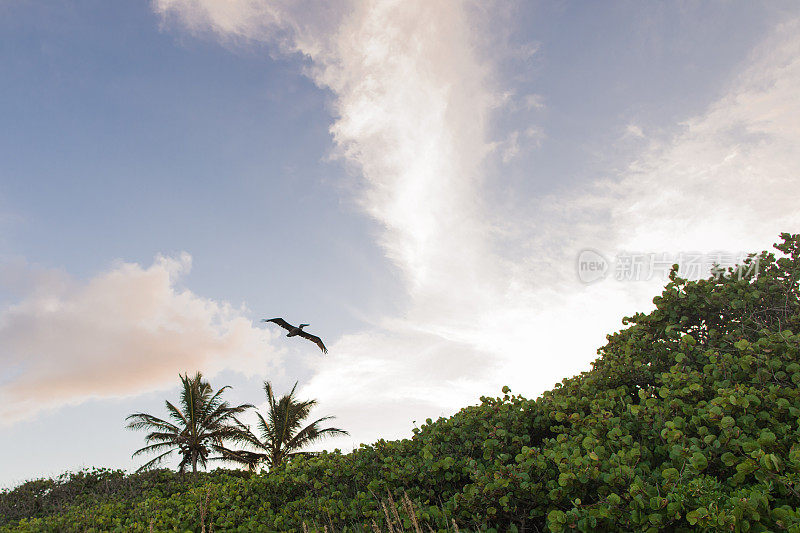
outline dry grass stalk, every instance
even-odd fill
[[[413,505],[405,490],[403,492],[403,504],[407,514],[408,514],[411,519],[416,533],[422,533],[416,515]]]
[[[399,516],[398,512],[398,508],[390,492],[387,490],[388,499],[390,504],[389,506],[391,509],[396,522],[401,531],[404,529],[403,524]]]
[[[386,520],[389,533],[394,533],[394,530],[392,525],[392,521],[389,514],[385,501],[381,501],[381,505],[382,505]]]
[[[459,533],[459,529],[454,519],[452,519],[452,523],[454,528],[455,533]]]
[[[201,526],[201,533],[206,533],[205,521],[205,517],[207,513],[209,504],[211,490],[211,486],[207,484],[205,498],[203,503],[201,506],[201,514],[200,518]],[[213,522],[210,526],[210,531],[213,531]]]

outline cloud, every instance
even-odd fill
[[[667,138],[649,137],[647,145],[630,161],[620,161],[616,174],[575,188],[565,193],[526,200],[514,206],[516,214],[513,218],[522,231],[511,232],[514,239],[558,262],[569,261],[583,247],[590,246],[613,255],[615,251],[665,252],[726,250],[732,252],[760,250],[775,241],[780,231],[798,231],[800,213],[793,205],[800,192],[800,153],[796,148],[800,142],[800,103],[793,93],[800,82],[800,22],[793,20],[778,26],[746,59],[721,97],[710,103],[705,111],[678,124],[678,133]],[[540,237],[532,238],[526,227],[540,227]]]
[[[800,81],[800,21],[795,20],[781,25],[754,51],[740,74],[724,96],[710,105],[706,112],[685,122],[680,133],[669,141],[656,144],[630,165],[621,180],[611,185],[607,196],[622,199],[609,207],[619,243],[639,250],[654,246],[669,250],[722,248],[734,251],[762,248],[776,239],[779,231],[797,231],[800,221],[795,199],[800,197],[800,153],[797,149],[800,139],[800,102],[795,94]]]
[[[476,47],[482,13],[470,2],[372,1],[343,4],[330,17],[320,17],[314,3],[196,0],[155,0],[156,11],[198,33],[210,31],[222,40],[239,39],[277,43],[281,50],[302,57],[309,76],[333,95],[331,132],[338,152],[363,177],[356,192],[359,205],[380,226],[379,243],[404,276],[409,303],[400,315],[376,320],[375,329],[346,335],[337,341],[302,393],[318,398],[325,411],[339,415],[337,425],[352,431],[355,442],[396,434],[424,412],[444,413],[508,384],[518,392],[534,395],[561,378],[586,368],[594,353],[623,315],[646,308],[661,282],[579,284],[575,274],[575,259],[580,249],[660,251],[762,249],[782,230],[797,229],[799,102],[794,93],[800,81],[797,23],[783,25],[751,58],[741,78],[704,113],[684,123],[682,133],[670,139],[653,140],[633,162],[620,162],[620,172],[607,180],[545,197],[498,201],[495,189],[505,187],[501,176],[487,175],[487,157],[514,157],[514,142],[503,152],[486,132],[491,112],[513,92],[494,87],[492,64]],[[533,141],[546,133],[533,127],[529,136]],[[538,97],[527,102],[532,109],[542,102]]]
[[[498,244],[508,268],[496,270],[514,288],[482,314],[481,326],[470,328],[472,346],[505,354],[494,372],[519,391],[528,393],[587,367],[597,347],[603,344],[603,335],[620,327],[620,317],[652,308],[651,300],[666,280],[660,276],[641,282],[619,282],[612,279],[583,287],[575,277],[575,260],[582,249],[594,247],[611,259],[619,252],[665,253],[726,251],[732,254],[768,249],[782,231],[800,232],[800,213],[795,204],[800,195],[800,103],[795,94],[800,82],[800,21],[796,20],[781,25],[754,50],[722,97],[710,103],[704,112],[683,122],[677,135],[650,142],[634,160],[620,166],[619,174],[554,195],[524,200],[499,210],[512,223],[502,226],[503,244]]]
[[[501,143],[491,143],[494,149],[500,148],[501,159],[504,164],[507,164],[517,157],[524,151],[540,147],[545,135],[541,129],[534,127],[529,127],[522,131],[516,130],[510,132],[505,141]]]
[[[540,110],[545,108],[544,97],[539,94],[529,94],[524,97],[525,107],[528,110]]]
[[[0,276],[0,280],[14,283],[19,293],[17,302],[0,313],[0,364],[4,370],[4,377],[0,383],[0,419],[8,422],[29,417],[43,409],[82,402],[87,399],[131,395],[172,386],[178,373],[202,370],[209,376],[224,368],[232,368],[248,373],[248,369],[263,369],[279,361],[279,354],[269,346],[271,335],[267,330],[256,329],[240,310],[177,288],[176,284],[191,266],[191,257],[185,253],[175,258],[159,257],[147,268],[131,263],[121,263],[85,282],[77,281],[61,271],[42,269],[20,264],[7,267]]]
[[[347,336],[336,344],[337,363],[323,364],[307,389],[340,413],[347,399],[335,392],[339,366],[350,369],[339,390],[362,390],[371,402],[393,393],[386,401],[400,406],[420,391],[441,391],[433,404],[454,406],[475,397],[475,387],[455,386],[455,382],[468,382],[492,361],[458,340],[468,312],[491,296],[495,261],[491,255],[490,229],[482,222],[489,216],[479,199],[482,177],[481,166],[491,147],[485,138],[488,117],[498,98],[489,83],[488,66],[475,50],[476,25],[468,4],[456,2],[358,2],[345,5],[329,25],[309,21],[290,5],[278,3],[266,17],[253,2],[240,3],[217,16],[220,2],[160,0],[154,3],[158,12],[197,33],[211,31],[225,40],[232,37],[279,43],[283,50],[309,58],[307,73],[317,84],[333,93],[331,134],[336,144],[336,155],[349,163],[362,177],[355,200],[380,226],[379,243],[403,275],[411,304],[406,317],[387,317],[375,330]],[[392,407],[378,431],[407,416]],[[422,320],[436,312],[440,318],[425,325]],[[353,369],[371,368],[368,377]],[[307,3],[300,13],[314,12]],[[451,384],[443,389],[435,387],[436,382]]]
[[[455,2],[361,2],[340,5],[337,25],[327,25],[307,18],[323,4],[245,1],[223,2],[216,0],[156,0],[153,7],[168,20],[176,18],[190,30],[275,43],[283,35],[291,35],[291,41],[281,41],[282,45],[311,59],[308,73],[317,84],[333,92],[335,121],[330,129],[340,155],[356,167],[364,177],[358,198],[363,209],[383,226],[381,242],[388,255],[401,267],[412,287],[431,286],[440,282],[435,273],[461,267],[467,253],[481,249],[480,207],[472,196],[480,177],[479,166],[488,148],[484,141],[486,121],[494,96],[486,87],[486,69],[472,49],[472,23],[463,4]],[[475,253],[471,263],[481,263],[480,254]]]
[[[641,127],[635,124],[630,124],[626,125],[624,137],[644,138],[645,136]]]
[[[303,392],[320,400],[320,405],[336,413],[342,426],[351,431],[354,442],[373,440],[377,436],[397,436],[410,429],[410,422],[445,413],[474,400],[484,378],[482,371],[493,366],[494,356],[462,339],[464,322],[478,318],[465,316],[491,296],[493,269],[489,228],[482,222],[489,216],[477,193],[482,187],[481,165],[491,149],[485,137],[489,115],[498,98],[488,83],[488,67],[474,49],[475,24],[461,2],[360,2],[332,33],[323,52],[312,55],[314,80],[334,93],[332,133],[338,155],[358,169],[363,179],[357,198],[362,209],[381,227],[379,243],[404,276],[410,304],[402,317],[383,317],[376,330],[347,335],[336,344],[337,359],[324,362]]]

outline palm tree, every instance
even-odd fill
[[[331,416],[322,417],[303,427],[304,421],[309,415],[312,408],[316,406],[316,400],[299,401],[295,396],[297,382],[289,394],[276,400],[270,382],[264,382],[264,389],[267,397],[268,409],[266,418],[257,411],[260,438],[248,430],[247,442],[258,451],[239,450],[234,452],[226,451],[225,457],[231,461],[246,465],[249,469],[254,470],[263,462],[269,468],[277,467],[291,457],[299,455],[309,455],[312,453],[299,450],[325,437],[337,435],[348,435],[347,431],[337,428],[320,428],[321,423],[335,417]]]
[[[130,421],[126,428],[134,430],[145,429],[149,431],[145,439],[148,445],[134,452],[133,457],[143,454],[158,452],[158,456],[141,466],[137,471],[144,471],[157,465],[176,450],[181,456],[179,471],[182,475],[190,464],[196,481],[198,463],[205,468],[208,459],[218,459],[230,452],[225,446],[226,441],[242,442],[249,441],[249,430],[235,417],[254,406],[248,403],[232,407],[220,397],[229,386],[225,386],[214,392],[209,383],[204,381],[201,373],[197,372],[193,379],[186,375],[180,376],[183,387],[180,398],[180,409],[167,400],[165,404],[171,421],[165,420],[146,413],[135,413],[125,419]],[[216,452],[221,456],[209,458],[210,452]]]

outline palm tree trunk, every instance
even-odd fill
[[[192,455],[192,462],[193,476],[193,480],[196,484],[197,480],[197,461],[198,457],[197,456],[197,452],[193,452]]]

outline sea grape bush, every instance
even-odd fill
[[[95,468],[72,473],[66,473],[54,479],[39,479],[26,482],[11,490],[0,492],[0,527],[24,518],[42,517],[66,512],[73,507],[86,508],[106,502],[126,499],[131,500],[153,496],[162,497],[184,492],[193,486],[185,477],[170,470],[162,469],[128,475],[122,470]],[[247,473],[240,470],[217,469],[211,472],[201,473],[203,481],[218,483],[230,478],[247,476]]]
[[[415,524],[438,531],[473,531],[800,531],[800,254],[800,235],[783,234],[776,254],[765,252],[745,262],[743,277],[732,268],[719,276],[692,282],[679,277],[675,268],[662,294],[654,299],[655,310],[624,319],[625,329],[609,336],[591,370],[563,381],[534,401],[504,391],[501,398],[486,398],[448,418],[429,420],[409,439],[365,445],[348,454],[336,452],[295,460],[263,475],[216,475],[177,489],[142,491],[137,497],[77,498],[68,506],[47,507],[49,494],[37,493],[41,505],[24,518],[4,521],[3,531],[64,530],[196,530],[213,525],[215,530],[266,531],[340,530],[361,531],[415,529]],[[395,517],[382,506],[390,497],[400,502],[406,492],[414,507],[415,518],[401,508]],[[3,503],[14,491],[3,494]]]

